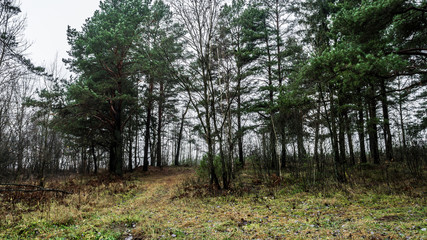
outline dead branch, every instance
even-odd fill
[[[42,188],[43,188],[43,187],[36,185],[22,184],[6,183],[5,184],[1,183],[0,182],[0,186],[6,186],[21,187],[27,187],[40,188],[38,189]]]
[[[11,184],[13,183],[1,184],[0,182],[0,186],[11,187],[21,187],[19,188],[6,188],[0,189],[0,193],[5,192],[42,192],[40,191],[47,192],[58,192],[64,194],[72,194],[72,192],[65,191],[63,190],[46,188],[40,187],[42,186],[23,184]],[[34,189],[19,189],[21,188],[36,188]]]

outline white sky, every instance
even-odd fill
[[[66,35],[67,26],[69,25],[74,28],[80,29],[87,18],[91,17],[99,5],[99,0],[20,0],[21,4],[20,7],[23,14],[27,16],[27,25],[25,33],[25,37],[28,42],[33,43],[27,52],[27,56],[40,66],[51,66],[55,60],[55,56],[58,54],[58,59],[62,64],[62,58],[68,58],[67,52],[69,48]]]

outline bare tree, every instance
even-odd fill
[[[214,167],[215,147],[215,139],[213,122],[215,118],[215,93],[214,84],[215,78],[212,64],[213,60],[212,49],[216,32],[216,27],[220,12],[221,0],[177,0],[172,5],[175,10],[178,20],[184,25],[187,32],[186,38],[188,45],[195,57],[195,61],[189,70],[190,76],[182,83],[187,91],[191,104],[197,113],[197,117],[201,126],[208,149],[207,155],[210,178],[210,184],[219,188],[220,186]]]

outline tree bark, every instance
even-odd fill
[[[266,45],[267,55],[268,82],[269,86],[269,97],[270,105],[273,105],[274,101],[274,93],[272,88],[273,86],[273,80],[271,62],[271,54],[270,49],[269,38],[267,30],[267,25],[265,21],[264,23],[265,31],[264,36]],[[276,141],[274,125],[273,122],[270,127],[271,127],[270,132],[270,149],[271,159],[270,168],[274,169],[276,172],[278,176],[279,174],[277,157],[276,148]],[[274,121],[273,113],[269,113],[273,116],[270,117],[272,122],[273,121]]]
[[[241,74],[242,68],[241,64],[238,61],[237,66],[237,131],[238,149],[239,163],[242,167],[243,168],[245,164],[245,162],[243,152],[243,141],[244,133],[242,127],[242,119],[241,121],[242,115],[241,103],[242,89],[242,78]],[[239,31],[237,38],[237,51],[240,52],[240,33]]]
[[[339,141],[340,161],[343,163],[347,162],[346,161],[346,149],[345,132],[346,126],[345,128],[346,123],[344,117],[346,111],[344,108],[343,94],[342,93],[339,89],[338,94],[338,100],[337,104],[338,104],[337,108],[338,116],[338,131],[339,131],[338,135]]]
[[[286,132],[286,128],[284,127],[282,127],[281,140],[281,146],[282,150],[281,151],[281,159],[280,157],[281,165],[281,169],[285,169],[287,165],[287,151],[286,144],[287,146]]]
[[[368,130],[370,146],[370,150],[371,156],[373,159],[373,163],[376,164],[380,164],[379,150],[378,143],[377,125],[376,112],[376,106],[377,104],[375,98],[375,90],[373,85],[371,85],[370,89],[369,104],[368,102],[369,113]]]
[[[95,146],[93,142],[91,144],[91,152],[93,160],[94,166],[94,174],[97,174],[98,172],[98,168],[97,157],[95,151]]]
[[[113,140],[110,145],[110,172],[116,175],[121,176],[122,176],[123,172],[123,146],[122,133],[120,129],[121,128],[116,128],[114,132]]]
[[[306,150],[304,146],[304,138],[303,133],[304,135],[303,124],[303,116],[302,112],[303,111],[297,110],[298,121],[297,122],[297,142],[298,160],[301,165],[305,160],[306,154]]]
[[[283,86],[282,85],[283,78],[282,73],[282,65],[281,67],[282,62],[281,51],[281,39],[280,32],[281,34],[280,21],[279,0],[276,0],[275,3],[274,16],[276,35],[277,66],[277,70],[279,87]],[[286,131],[285,124],[279,124],[279,125],[282,129],[278,130],[281,134],[281,140],[282,149],[280,159],[280,168],[286,167]],[[282,116],[282,121],[284,121],[284,117],[283,117],[285,113],[284,113],[282,109],[279,114]]]
[[[229,189],[229,182],[228,173],[230,169],[228,169],[226,164],[225,161],[225,156],[223,146],[223,136],[220,136],[219,139],[220,154],[222,171],[223,189]],[[222,135],[222,133],[219,134]]]
[[[185,121],[185,117],[187,113],[189,108],[190,103],[189,101],[186,105],[185,111],[183,113],[181,117],[180,126],[178,136],[177,144],[176,148],[176,152],[175,156],[174,165],[177,166],[179,165],[179,158],[180,154],[181,144],[183,133],[184,123]]]
[[[163,81],[160,81],[160,96],[158,110],[158,117],[157,136],[158,134],[157,141],[157,157],[157,167],[161,167],[162,165],[162,125],[163,111],[164,91],[164,85]]]
[[[321,95],[319,92],[319,96],[317,105],[317,109],[315,127],[315,135],[314,154],[314,159],[316,166],[318,172],[320,172],[320,163],[318,150],[319,142],[319,137],[320,123],[321,99]],[[321,91],[321,87],[319,87],[319,91]]]
[[[237,92],[238,90],[237,97],[237,121],[238,147],[239,163],[243,168],[245,164],[245,162],[243,152],[243,139],[244,135],[242,127],[242,122],[241,117],[242,119],[241,98],[242,93],[241,90],[241,70],[239,66],[238,69],[238,79]]]
[[[346,130],[347,136],[347,140],[349,148],[350,159],[350,163],[352,166],[355,165],[355,160],[353,144],[351,128],[351,122],[348,116],[348,112],[347,112],[344,117],[345,118]]]
[[[133,163],[132,165],[133,157],[132,152],[133,146],[133,142],[132,129],[132,125],[131,123],[129,128],[129,132],[128,153],[129,151],[128,160],[128,170],[131,171],[133,170]]]
[[[149,140],[150,158],[150,165],[154,167],[156,165],[157,147],[157,135],[154,129],[154,126],[151,126],[151,139]],[[152,110],[153,112],[153,109]]]
[[[381,96],[383,115],[383,120],[384,136],[386,152],[386,159],[389,161],[393,161],[393,160],[392,137],[390,127],[389,113],[388,106],[388,102],[387,97],[385,80],[383,78],[381,81]]]
[[[146,109],[147,115],[145,126],[145,137],[144,142],[145,140],[144,151],[143,170],[144,171],[148,171],[148,167],[149,163],[148,158],[149,153],[150,135],[151,120],[152,106],[152,97],[154,85],[153,81],[150,77],[150,81],[148,91],[148,100]]]
[[[331,120],[331,126],[330,130],[331,132],[331,140],[333,148],[334,158],[335,168],[335,172],[336,178],[338,182],[346,182],[345,172],[342,159],[341,160],[340,153],[337,130],[336,121],[337,112],[334,99],[334,92],[330,86],[330,98]]]
[[[406,154],[407,145],[406,147],[406,138],[404,124],[403,119],[403,115],[402,100],[400,95],[399,98],[399,110],[400,126],[402,134],[402,140],[403,150]]]
[[[366,151],[365,144],[365,137],[364,118],[364,109],[362,101],[362,97],[360,97],[361,93],[360,89],[357,89],[357,95],[359,96],[358,101],[358,119],[357,123],[358,127],[359,142],[360,154],[360,163],[367,163]]]

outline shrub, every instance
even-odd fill
[[[209,165],[208,162],[208,156],[209,155],[205,154],[200,162],[200,164],[196,172],[198,177],[203,180],[207,180],[210,179]],[[221,176],[223,172],[222,166],[221,163],[221,159],[218,155],[214,157],[214,166],[215,172],[217,176]]]

